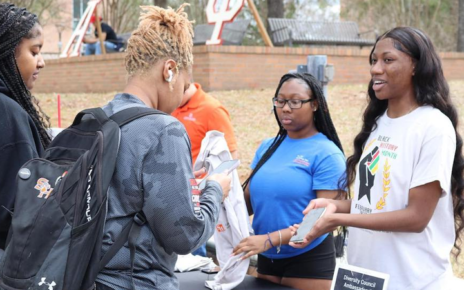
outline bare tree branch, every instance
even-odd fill
[[[374,29],[381,33],[397,26],[413,26],[422,30],[430,36],[438,49],[447,51],[456,49],[458,24],[458,4],[464,0],[378,0],[374,1],[364,0],[341,0],[344,8],[342,11],[342,19],[356,21],[362,30],[369,30]]]
[[[458,23],[457,42],[457,51],[462,52],[464,52],[464,0],[459,0],[459,5],[458,3],[459,8],[458,19]]]

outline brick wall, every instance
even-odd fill
[[[333,84],[346,84],[367,83],[370,77],[368,59],[370,48],[348,47],[331,47],[307,48],[230,46],[199,46],[194,48],[194,77],[207,91],[264,88],[275,88],[281,76],[290,70],[295,69],[298,64],[306,64],[306,55],[328,55],[328,63],[335,65],[335,76]],[[124,66],[124,54],[110,54],[98,56],[91,56],[47,61],[45,69],[41,71],[40,78],[33,92],[77,93],[88,92],[109,92],[122,90],[126,81],[126,74]],[[441,53],[445,75],[448,80],[460,79],[464,81],[464,53]]]

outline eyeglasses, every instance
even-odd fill
[[[277,98],[273,98],[273,102],[275,107],[279,108],[283,108],[288,102],[289,107],[292,109],[297,109],[301,108],[304,103],[306,103],[314,101],[314,99],[298,100],[300,99],[291,99],[289,100]]]

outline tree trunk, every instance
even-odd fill
[[[167,8],[167,0],[153,0],[155,6],[164,7],[162,8]]]
[[[267,18],[262,21],[266,24],[267,31],[268,33],[272,40],[272,34],[270,30],[269,24],[267,20],[269,18],[284,18],[284,0],[267,0]]]
[[[464,52],[464,0],[459,0],[459,9],[458,26],[457,45],[457,51],[460,52]]]
[[[284,18],[284,5],[283,0],[267,0],[268,10],[268,18]]]

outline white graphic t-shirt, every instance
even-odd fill
[[[389,289],[417,290],[421,289],[440,290],[430,284],[451,271],[449,257],[455,238],[453,209],[451,193],[451,173],[456,145],[455,131],[450,120],[438,110],[430,106],[422,106],[407,115],[393,119],[384,114],[377,120],[377,127],[368,138],[358,165],[351,210],[351,214],[372,214],[400,210],[407,207],[410,189],[438,180],[443,192],[431,219],[424,231],[420,233],[381,232],[357,228],[350,228],[348,247],[348,260],[349,264],[385,273],[390,274]]]

